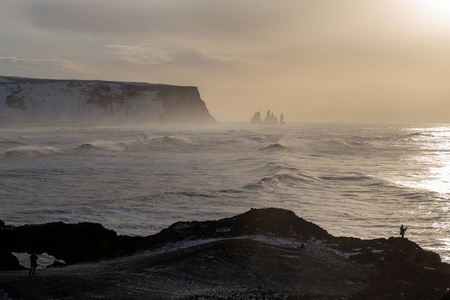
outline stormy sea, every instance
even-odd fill
[[[124,127],[115,126],[85,127],[62,125],[51,127],[10,127],[6,124],[0,127],[0,219],[11,225],[38,224],[59,221],[74,223],[85,221],[98,223],[121,234],[139,236],[154,234],[178,221],[202,221],[234,216],[253,208],[276,207],[292,210],[297,215],[322,227],[335,236],[351,236],[367,239],[382,237],[399,236],[399,225],[408,226],[406,237],[424,248],[438,252],[444,261],[450,262],[450,223],[448,219],[450,204],[450,125],[407,125],[291,124],[276,127],[254,126],[243,124],[223,124],[200,128],[183,126],[147,126]]]

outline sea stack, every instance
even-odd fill
[[[267,125],[272,126],[281,125],[285,125],[286,123],[284,120],[284,116],[282,113],[280,116],[280,121],[278,121],[278,118],[272,113],[268,110],[265,117],[264,121],[262,120],[261,115],[259,111],[255,113],[253,117],[250,121],[251,124],[258,125]]]
[[[253,118],[250,121],[251,124],[261,125],[262,123],[261,115],[259,111],[255,113]]]

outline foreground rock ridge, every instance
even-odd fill
[[[156,234],[145,237],[121,236],[97,223],[66,224],[61,222],[37,225],[9,226],[0,220],[0,271],[0,296],[16,299],[28,299],[30,290],[34,287],[41,292],[34,293],[32,299],[189,299],[445,299],[450,282],[450,265],[442,263],[438,254],[423,249],[415,243],[406,239],[392,237],[369,240],[347,237],[334,237],[322,228],[295,215],[292,211],[276,208],[254,209],[236,216],[215,221],[193,222],[178,222]],[[36,277],[24,281],[26,271],[11,252],[28,253],[47,253],[65,262],[66,266],[39,270]]]
[[[129,123],[133,124],[162,123],[187,123],[204,124],[215,123],[214,119],[209,113],[205,103],[200,97],[197,87],[128,82],[117,82],[94,80],[60,80],[13,77],[0,76],[0,121],[5,122],[35,122],[39,123],[58,122],[83,123]]]

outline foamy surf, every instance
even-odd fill
[[[447,208],[450,195],[442,189],[448,164],[450,160],[447,140],[450,136],[450,128],[430,126],[426,127],[351,125],[344,127],[302,124],[274,128],[236,125],[201,129],[169,127],[109,127],[5,129],[0,130],[0,209],[0,218],[11,224],[40,223],[51,221],[79,222],[84,221],[99,222],[121,234],[146,235],[153,233],[177,221],[206,220],[232,216],[252,208],[279,207],[288,209],[328,230],[331,234],[369,238],[397,236],[400,224],[409,225],[408,237],[424,246],[437,250],[445,259],[450,261],[450,243],[446,238],[449,234]]]
[[[63,151],[62,150],[55,147],[47,146],[33,146],[29,145],[27,146],[20,146],[7,150],[4,154],[5,157],[33,157],[46,156],[63,153]]]

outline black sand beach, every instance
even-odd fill
[[[19,241],[24,235],[32,234],[38,239],[41,234],[54,237],[58,245],[69,245],[63,240],[65,236],[82,249],[92,248],[89,255],[74,256],[71,250],[82,251],[87,250],[65,249],[42,243],[37,246],[37,253],[47,252],[57,258],[71,261],[69,265],[38,270],[34,277],[27,277],[28,270],[0,270],[0,294],[3,299],[432,299],[443,299],[450,284],[450,265],[441,262],[438,254],[424,250],[408,239],[396,238],[368,240],[332,236],[316,225],[300,218],[290,211],[271,208],[267,209],[253,209],[246,213],[218,221],[177,223],[155,235],[143,238],[118,236],[97,224],[83,223],[70,225],[61,223],[15,227],[3,225],[0,231],[2,253],[27,251]],[[92,235],[82,234],[83,230],[91,231]],[[67,228],[73,233],[67,237]],[[5,261],[6,254],[0,258]]]

